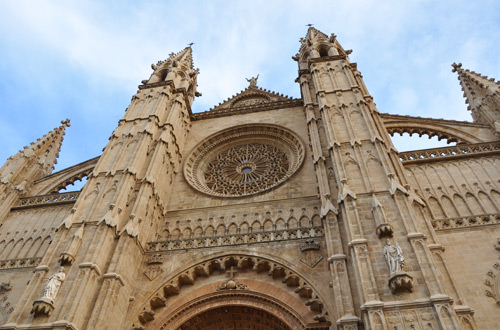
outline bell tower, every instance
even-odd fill
[[[60,226],[54,240],[37,268],[21,299],[24,303],[18,305],[10,317],[10,323],[31,324],[35,327],[42,323],[58,324],[79,329],[105,329],[111,318],[119,325],[127,311],[129,298],[134,288],[134,282],[143,257],[142,251],[147,241],[151,239],[163,215],[170,195],[173,176],[179,171],[185,139],[190,128],[191,105],[196,94],[198,70],[193,67],[192,49],[188,47],[176,54],[171,54],[168,59],[152,65],[154,71],[149,80],[143,82],[112,135],[70,214]],[[40,298],[42,289],[48,278],[59,270],[62,265],[65,280],[52,302]]]
[[[389,306],[417,311],[421,313],[440,315],[439,327],[447,329],[460,329],[457,313],[473,313],[464,303],[452,283],[443,283],[447,270],[444,266],[438,267],[433,259],[433,254],[443,252],[433,230],[423,215],[424,204],[412,191],[400,161],[384,126],[383,122],[355,64],[349,61],[349,53],[339,43],[335,35],[328,36],[314,28],[310,27],[305,38],[301,39],[301,46],[298,54],[293,58],[298,62],[300,83],[312,149],[326,230],[332,285],[334,291],[337,323],[343,329],[353,329],[357,327],[357,318],[362,319],[365,329],[387,329],[392,314],[388,310]],[[407,303],[416,300],[426,302],[421,305]],[[407,301],[402,304],[400,296]]]

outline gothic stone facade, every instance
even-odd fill
[[[6,161],[0,172],[0,329],[289,329],[430,329],[499,329],[500,320],[500,140],[500,87],[497,82],[453,64],[475,121],[469,122],[379,114],[359,72],[336,39],[310,27],[296,57],[302,98],[294,99],[257,87],[257,78],[249,79],[249,87],[209,111],[192,114],[198,70],[193,67],[190,47],[152,66],[154,74],[143,82],[100,157],[51,174],[69,120]],[[402,132],[426,134],[457,142],[457,146],[399,153],[393,146],[389,135]],[[58,193],[60,189],[84,176],[89,179],[80,192]]]

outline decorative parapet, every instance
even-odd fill
[[[492,214],[488,214],[468,216],[459,217],[442,219],[432,220],[432,225],[436,231],[449,230],[464,228],[500,224],[500,213],[496,213]]]
[[[76,202],[77,198],[79,197],[80,191],[73,191],[75,192],[58,193],[21,198],[19,204],[11,209],[19,209],[31,207],[42,206],[57,204],[63,204],[72,203]]]
[[[32,257],[34,258],[30,258],[10,259],[0,260],[0,270],[10,269],[21,268],[29,268],[38,266],[41,260],[41,257]]]
[[[317,237],[323,237],[323,227],[313,227],[311,228],[302,228],[283,230],[264,232],[216,236],[195,238],[176,240],[172,240],[148,242],[146,248],[146,252],[163,252],[187,249],[204,248],[235,245],[254,244],[268,242],[275,242],[287,240],[293,240]]]
[[[500,154],[500,142],[491,142],[487,143],[465,144],[449,147],[403,152],[399,153],[400,160],[405,164],[434,161],[439,161],[445,159],[453,159],[487,155],[494,154]]]
[[[192,114],[192,120],[200,120],[219,117],[230,116],[237,114],[244,114],[248,113],[280,109],[299,106],[303,106],[303,102],[302,99],[288,99],[290,100],[274,101],[272,102],[259,104],[242,106],[234,108],[214,109],[214,110],[197,113]]]

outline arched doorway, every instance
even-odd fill
[[[188,328],[199,318],[207,323],[210,312],[225,310],[232,312],[246,310],[256,315],[265,311],[268,319],[273,320],[272,324],[285,324],[275,329],[329,329],[330,324],[328,311],[319,293],[307,279],[287,265],[263,257],[235,254],[218,256],[194,264],[159,282],[160,284],[142,298],[131,321],[131,330],[170,330]],[[222,323],[231,323],[226,319],[222,319]],[[274,329],[267,327],[262,327],[262,329]],[[241,329],[252,329],[245,326]],[[255,329],[261,329],[256,325]]]
[[[278,330],[291,330],[290,327],[277,317],[268,312],[263,310],[245,306],[225,306],[208,310],[193,317],[180,326],[177,330],[197,330],[201,329],[208,330],[218,330],[222,329],[227,330],[248,329],[257,330],[271,329]]]

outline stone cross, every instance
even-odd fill
[[[233,268],[235,267],[231,266],[229,271],[227,273],[229,276],[230,280],[234,280],[234,277],[236,273],[239,273]]]

